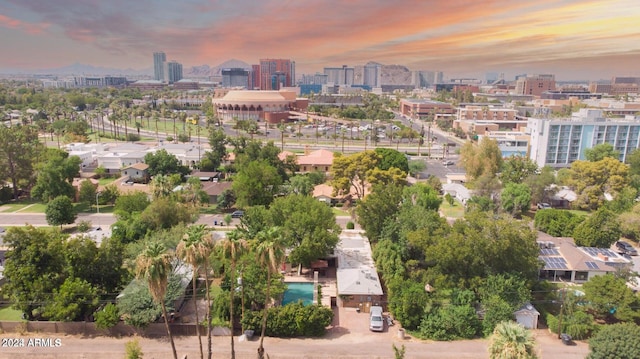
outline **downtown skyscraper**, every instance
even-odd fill
[[[165,72],[166,54],[163,52],[154,52],[153,54],[154,66],[154,78],[155,80],[164,82],[166,80],[165,77]]]

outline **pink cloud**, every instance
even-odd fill
[[[8,17],[4,15],[0,14],[0,26],[10,29],[26,31],[28,34],[35,35],[39,34],[49,27],[49,24],[43,23],[36,24],[24,22],[20,20]]]

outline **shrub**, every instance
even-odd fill
[[[324,335],[328,325],[330,325],[333,318],[333,311],[327,307],[316,305],[303,306],[302,302],[298,302],[279,307],[272,307],[268,309],[268,318],[266,331],[266,335],[273,337],[297,337],[301,336],[310,337],[316,337]],[[245,318],[242,320],[243,328],[251,329],[257,332],[261,330],[261,325],[263,312],[258,311],[245,313]]]
[[[109,329],[115,326],[119,321],[119,312],[117,307],[115,304],[109,303],[101,310],[95,313],[95,317],[96,327],[99,329]]]
[[[349,221],[348,223],[347,221],[346,228],[350,230],[351,230],[355,228],[355,224],[351,221]]]
[[[78,231],[83,233],[88,232],[92,225],[92,222],[87,220],[81,220],[77,225],[77,229]]]
[[[127,141],[132,142],[140,141],[140,136],[138,134],[132,133],[128,133],[127,136]]]
[[[426,315],[422,321],[419,328],[421,336],[431,339],[444,341],[458,339],[467,339],[475,337],[479,331],[480,327],[480,323],[475,310],[472,306],[468,305],[456,306],[458,305],[446,305],[448,306],[436,308]]]
[[[133,339],[133,340],[126,342],[125,345],[126,358],[129,359],[139,359],[143,357],[143,354],[138,340],[137,339]]]

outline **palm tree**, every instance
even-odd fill
[[[259,346],[257,351],[259,359],[264,359],[264,349],[263,344],[266,328],[269,304],[271,300],[270,296],[271,278],[272,274],[278,271],[278,266],[284,258],[284,246],[279,227],[271,227],[266,230],[260,231],[257,235],[258,244],[256,252],[258,262],[267,269],[267,283],[264,308]]]
[[[168,284],[168,277],[172,270],[172,255],[161,242],[151,242],[136,259],[136,278],[143,279],[147,282],[153,300],[161,305],[162,314],[164,318],[165,325],[171,344],[174,359],[177,359],[177,353],[169,325],[165,302],[165,296]]]
[[[196,320],[196,328],[200,349],[201,358],[204,358],[200,329],[200,322],[196,297],[197,291],[197,281],[199,269],[203,262],[207,260],[207,257],[210,251],[203,239],[205,234],[206,228],[204,224],[190,226],[182,239],[179,243],[176,249],[177,255],[185,262],[190,264],[193,269],[193,278],[192,282],[193,294],[192,300],[194,305]]]
[[[489,348],[490,359],[533,359],[537,358],[535,350],[535,341],[530,332],[518,323],[511,321],[503,321],[498,323],[490,339]]]
[[[235,287],[236,279],[235,277],[236,273],[236,264],[238,258],[247,247],[247,241],[243,238],[243,234],[236,230],[227,233],[225,240],[224,239],[217,243],[222,247],[222,252],[224,256],[230,260],[230,282],[232,283],[232,287]],[[230,302],[229,306],[230,312],[231,334],[231,358],[235,359],[235,354],[233,330],[234,320],[234,300],[235,288],[230,289]]]

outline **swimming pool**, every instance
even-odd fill
[[[313,283],[303,282],[287,282],[287,289],[284,293],[282,305],[285,305],[292,302],[294,303],[298,301],[298,300],[302,300],[304,305],[309,305],[313,303]]]

